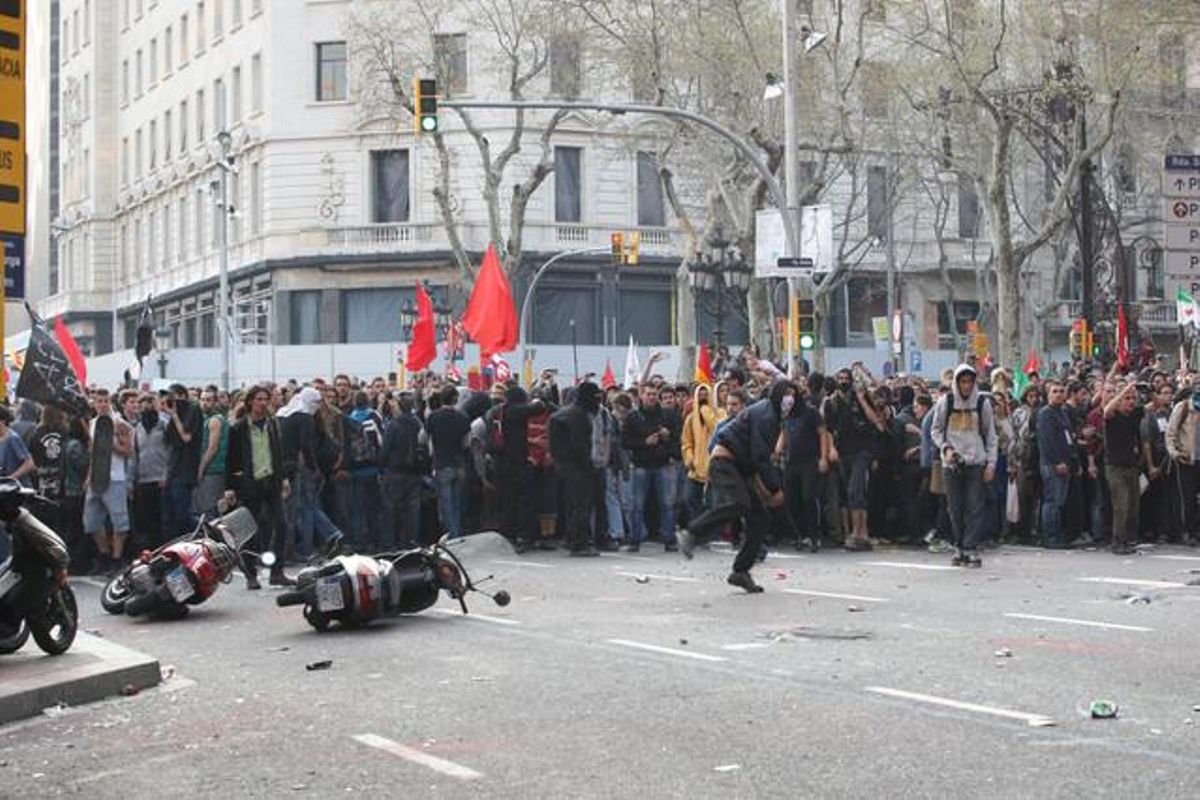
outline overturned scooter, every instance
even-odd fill
[[[468,612],[465,596],[472,591],[488,596],[499,606],[506,606],[511,601],[508,592],[502,590],[490,595],[480,589],[470,576],[466,564],[478,565],[480,560],[514,554],[511,544],[498,533],[485,532],[457,539],[444,539],[431,546],[392,554],[339,556],[322,565],[306,568],[297,575],[297,588],[278,594],[276,601],[279,606],[303,605],[304,618],[318,631],[326,631],[333,621],[345,627],[360,627],[378,618],[419,612],[433,606],[441,590],[459,602],[464,614]]]

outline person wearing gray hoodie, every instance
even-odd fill
[[[941,456],[945,479],[947,506],[956,548],[953,564],[957,566],[980,567],[981,563],[976,551],[984,520],[986,499],[985,488],[994,478],[998,450],[992,401],[987,395],[981,394],[976,384],[977,375],[974,367],[964,364],[955,369],[952,387],[937,404],[932,425],[932,441]]]

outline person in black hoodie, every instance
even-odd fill
[[[795,383],[780,379],[770,387],[768,398],[754,403],[717,432],[709,468],[710,488],[714,496],[714,507],[696,518],[679,535],[680,550],[689,560],[698,541],[703,541],[726,525],[741,520],[744,537],[727,582],[750,593],[763,591],[749,574],[769,528],[770,519],[765,506],[777,507],[783,504],[783,475],[772,459],[784,423],[793,413],[799,393]]]
[[[515,544],[520,553],[535,546],[539,537],[538,528],[539,505],[538,500],[538,487],[534,478],[535,471],[529,460],[528,441],[528,419],[545,411],[544,402],[537,398],[530,402],[524,389],[517,385],[506,390],[504,404],[496,410],[495,422],[499,425],[503,444],[494,454],[497,466],[496,472],[503,517],[503,531]]]
[[[553,414],[550,419],[550,451],[560,478],[566,507],[566,539],[571,556],[598,556],[592,529],[593,499],[596,474],[592,462],[593,417],[599,413],[602,394],[596,383],[584,382],[576,390],[572,403]]]
[[[647,499],[652,491],[656,494],[659,505],[659,524],[661,537],[668,552],[676,550],[674,509],[677,482],[676,464],[672,463],[672,456],[679,456],[681,427],[677,415],[664,411],[659,402],[659,389],[647,383],[641,390],[641,407],[628,417],[622,429],[621,445],[630,451],[633,468],[633,494],[632,535],[628,551],[637,552],[645,535],[645,508]]]

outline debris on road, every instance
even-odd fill
[[[682,645],[688,645],[689,641],[685,638],[680,638],[679,640],[679,644]]]
[[[847,607],[847,611],[851,613],[857,613],[862,612],[865,610],[862,606],[852,605]]]
[[[638,575],[634,577],[635,582],[641,584],[648,584],[650,581],[650,577],[647,575]]]
[[[1090,714],[1093,719],[1115,719],[1118,714],[1119,708],[1116,703],[1106,700],[1097,700],[1092,702],[1090,709]]]
[[[1002,648],[995,651],[993,655],[997,658],[1012,658],[1013,654],[1012,650],[1008,648]]]
[[[163,665],[160,669],[160,678],[163,682],[168,681],[174,677],[176,673],[176,668],[172,665]]]
[[[1118,599],[1124,600],[1126,604],[1132,605],[1141,604],[1150,604],[1154,599],[1151,594],[1142,593],[1126,592],[1118,595]]]
[[[776,571],[775,576],[775,580],[787,580],[790,576],[788,572],[782,571]]]
[[[53,718],[60,716],[68,711],[68,706],[62,702],[57,703],[57,704],[44,708],[42,712],[45,716]]]
[[[1036,718],[1030,720],[1027,724],[1031,727],[1043,728],[1046,727],[1056,727],[1057,723],[1053,720],[1048,718]]]
[[[84,631],[85,633],[101,638],[105,637],[100,629],[92,628],[85,628]]]
[[[316,671],[329,669],[332,665],[332,660],[323,660],[319,661],[311,662],[306,665],[306,671]]]
[[[867,631],[848,629],[819,629],[802,626],[780,631],[765,631],[759,636],[774,643],[779,642],[790,642],[814,640],[862,640],[872,638],[872,633]]]
[[[290,646],[278,646],[276,647],[269,648],[270,652],[286,652],[290,651]]]
[[[728,773],[740,770],[742,765],[738,764],[729,764],[727,765],[721,765],[714,768],[713,772]]]

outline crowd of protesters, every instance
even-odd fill
[[[33,486],[54,502],[35,511],[65,536],[77,573],[110,574],[143,548],[152,548],[194,527],[197,517],[236,501],[252,509],[260,526],[254,550],[279,553],[268,579],[275,584],[291,583],[283,568],[339,551],[386,552],[482,530],[501,530],[520,551],[559,549],[580,557],[621,549],[636,552],[649,541],[689,557],[701,540],[718,535],[743,544],[729,582],[757,592],[748,570],[772,545],[815,549],[833,544],[855,551],[891,543],[950,553],[956,566],[980,566],[980,551],[1006,541],[1052,548],[1105,546],[1126,554],[1139,542],[1193,544],[1198,529],[1200,402],[1187,371],[1107,369],[1080,362],[1028,377],[964,364],[934,381],[904,376],[876,379],[858,363],[825,376],[814,371],[788,382],[776,366],[747,352],[720,363],[713,383],[674,383],[655,373],[656,354],[633,386],[602,386],[590,379],[561,388],[554,371],[544,371],[528,390],[514,382],[468,387],[429,372],[417,377],[404,389],[347,376],[226,391],[177,385],[161,392],[93,389],[89,419],[26,401],[0,409],[0,474]],[[257,570],[250,569],[248,586],[258,588]]]

